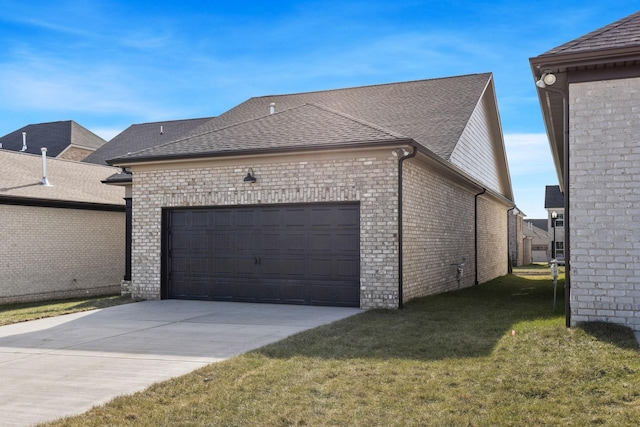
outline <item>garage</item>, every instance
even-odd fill
[[[164,298],[338,306],[360,307],[360,209],[358,203],[272,205],[168,209],[163,212],[163,266],[162,293]]]

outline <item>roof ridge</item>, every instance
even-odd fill
[[[405,84],[426,82],[429,81],[448,80],[483,75],[491,74],[491,72],[484,72],[480,73],[471,73],[462,75],[435,77],[435,78],[411,80],[399,82],[393,82],[356,86],[352,86],[340,88],[327,89],[302,92],[287,93],[263,95],[250,98],[248,99],[257,99],[278,97],[296,95],[304,95],[320,93],[344,91],[348,90],[370,88]]]
[[[303,105],[311,105],[318,108],[356,122],[376,130],[380,131],[389,135],[395,138],[409,138],[407,136],[381,126],[356,117],[325,106],[320,105],[313,103],[307,103]]]
[[[280,114],[283,112],[300,107],[298,106],[283,110],[280,112],[276,112],[272,114],[268,114],[242,121],[233,123],[228,125],[206,131],[201,133],[189,134],[180,138],[161,144],[152,147],[148,147],[141,150],[136,151],[127,153],[118,157],[119,158],[127,157],[131,155],[144,153],[145,151],[152,150],[171,145],[172,144],[188,140],[193,138],[211,134],[222,130],[231,128],[239,125],[244,124],[261,119],[270,115],[276,114]]]
[[[214,118],[218,116],[210,116],[208,117],[202,117],[186,119],[177,119],[165,120],[161,120],[150,122],[144,122],[131,124],[130,126],[134,126],[149,125],[164,123],[178,122],[182,122],[200,120],[209,120]]]

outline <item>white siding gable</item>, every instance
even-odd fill
[[[513,199],[503,139],[494,96],[492,83],[490,83],[471,116],[449,160],[453,164],[476,179],[486,187],[508,198]]]

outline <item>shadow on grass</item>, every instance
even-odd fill
[[[519,322],[534,320],[546,320],[562,324],[564,317],[562,303],[556,313],[552,312],[553,286],[551,280],[533,280],[513,275],[507,275],[482,285],[458,291],[411,300],[402,310],[372,310],[344,320],[290,337],[277,343],[261,348],[256,352],[270,357],[283,358],[301,356],[340,359],[364,358],[433,360],[487,356],[502,338]],[[558,281],[558,301],[564,301],[564,281]]]
[[[611,344],[623,349],[627,349],[638,350],[638,342],[632,330],[628,327],[604,322],[587,322],[579,325],[580,329],[581,329],[599,341]]]

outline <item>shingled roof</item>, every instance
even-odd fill
[[[23,145],[23,138],[22,133],[26,131],[26,142],[27,148],[24,152],[32,154],[40,154],[42,146],[47,148],[47,156],[56,157],[62,153],[65,149],[72,145],[78,147],[94,150],[102,146],[106,141],[80,125],[73,121],[61,121],[35,124],[31,124],[23,127],[0,138],[2,149],[13,151],[22,151]]]
[[[198,127],[211,119],[211,117],[193,119],[165,121],[136,124],[130,126],[83,160],[85,162],[99,164],[107,164],[107,160],[125,155],[179,139]]]
[[[553,55],[592,51],[604,49],[627,48],[629,47],[640,46],[640,12],[637,12],[615,22],[547,51],[544,55]]]
[[[564,196],[560,189],[559,185],[555,185],[551,186],[546,186],[545,191],[545,208],[547,209],[560,208],[564,208]]]
[[[208,121],[180,140],[114,159],[114,163],[131,160],[143,161],[161,158],[175,158],[262,151],[275,151],[300,148],[316,148],[340,145],[350,145],[377,142],[396,142],[413,140],[442,158],[448,160],[491,78],[490,73],[453,77],[294,94],[255,97]],[[275,104],[275,114],[270,114],[270,104]]]
[[[41,156],[0,150],[0,168],[3,172],[0,188],[0,203],[10,203],[14,204],[21,200],[26,203],[30,201],[37,201],[73,202],[84,204],[92,204],[124,206],[124,188],[105,185],[100,182],[119,170],[115,168],[52,158],[47,159],[47,178],[51,185],[47,186],[41,184],[42,174],[42,161]]]
[[[570,74],[572,83],[623,78],[637,78],[640,74],[640,12],[637,12],[615,22],[552,49],[540,55],[529,59],[534,81],[539,81],[544,73],[553,73],[557,80],[553,88],[537,87],[537,91],[553,158],[560,183],[563,189],[566,184],[564,180],[564,103],[562,92],[568,87]]]

